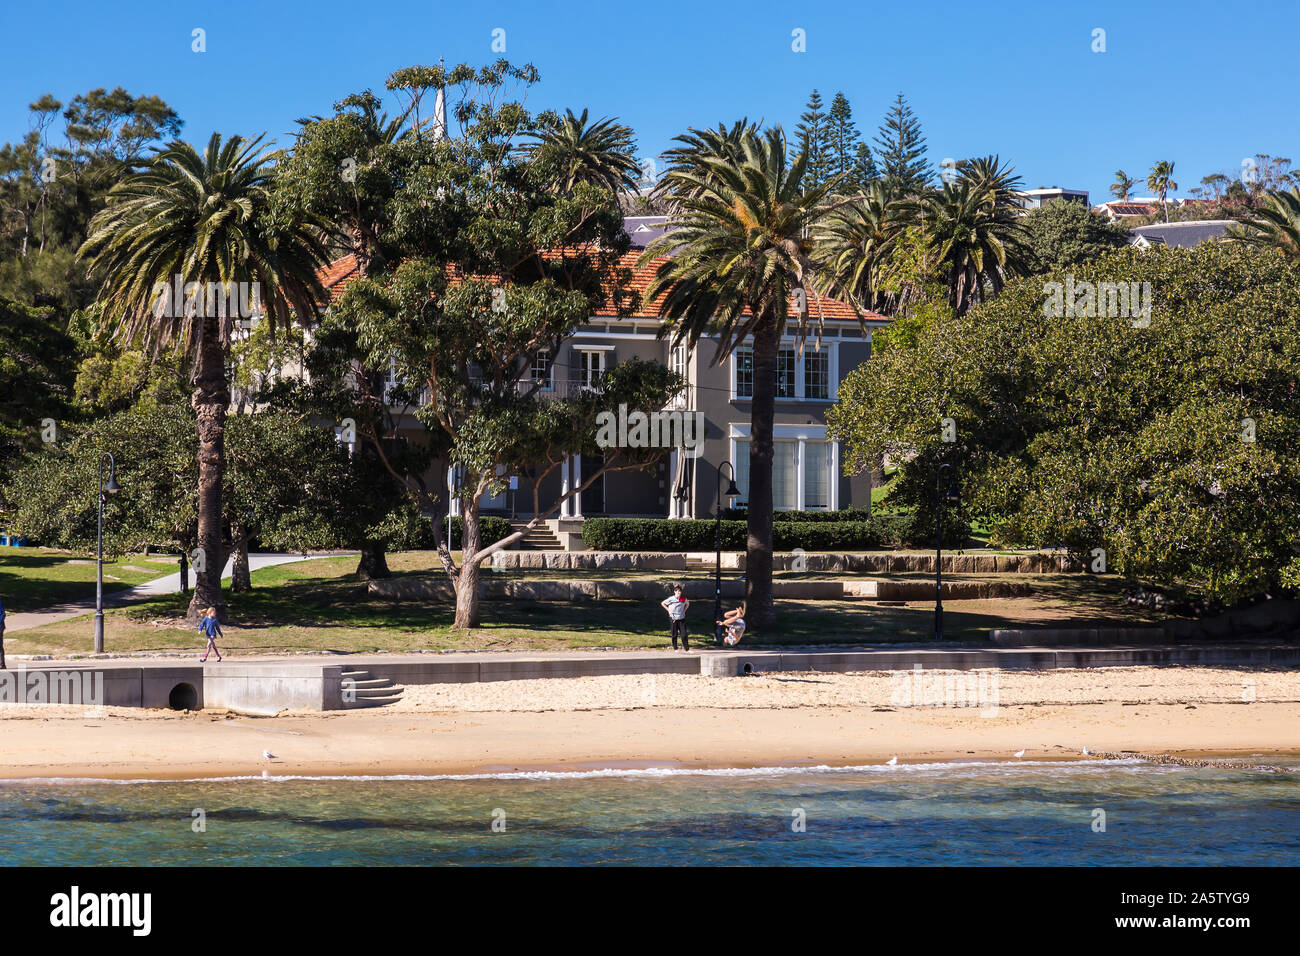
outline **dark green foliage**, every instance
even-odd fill
[[[928,149],[920,123],[908,105],[903,94],[899,93],[878,131],[876,138],[878,163],[887,190],[891,196],[900,197],[922,193],[928,188],[933,177],[933,168],[926,158]]]
[[[707,520],[688,520],[593,518],[583,522],[583,541],[590,549],[601,551],[712,551],[715,546],[716,522]],[[867,521],[822,521],[788,522],[776,521],[773,526],[774,550],[791,550],[797,547],[809,551],[835,551],[877,549],[885,542],[881,530],[875,523]],[[721,524],[722,550],[744,550],[746,546],[746,522],[737,520],[724,520]]]
[[[1058,201],[1030,211],[1023,217],[1024,241],[1033,256],[1031,267],[1034,273],[1062,270],[1095,260],[1110,252],[1127,245],[1130,235],[1126,226],[1107,222],[1104,216],[1093,212],[1083,203]]]

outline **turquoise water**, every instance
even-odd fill
[[[748,771],[598,771],[585,774],[517,774],[469,778],[262,778],[177,782],[13,782],[0,784],[0,862],[9,865],[385,865],[472,864],[915,865],[1300,865],[1300,774],[1150,766],[1132,760],[1049,764],[967,764]],[[1105,832],[1093,832],[1096,809],[1105,810]],[[195,809],[201,809],[205,831],[195,833]]]

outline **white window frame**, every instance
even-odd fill
[[[805,368],[804,355],[797,355],[795,359],[795,395],[791,397],[777,396],[776,401],[780,403],[801,402],[827,404],[833,404],[838,399],[839,367],[839,350],[838,343],[823,341],[820,351],[827,352],[828,398],[806,398]],[[739,353],[746,352],[752,355],[752,346],[746,345],[734,350],[728,361],[730,368],[730,398],[734,401],[752,401],[752,394],[747,396],[738,394]],[[780,349],[784,351],[791,351],[795,348],[793,339],[781,342]],[[805,342],[804,352],[818,351],[813,344]]]
[[[538,386],[538,390],[544,392],[550,392],[554,390],[554,374],[555,366],[550,349],[542,349],[537,351],[531,359],[530,368],[530,382]],[[538,359],[545,355],[546,367],[546,373],[544,381],[537,376],[537,365]]]
[[[608,370],[608,364],[605,353],[614,351],[614,346],[603,346],[575,345],[573,350],[577,359],[575,370],[577,374],[577,386],[582,389],[590,389],[594,386],[585,380],[583,365],[583,355],[592,356],[592,367],[596,364],[594,360],[595,356],[599,356],[599,379],[603,379]]]
[[[669,354],[669,370],[681,376],[686,383],[686,387],[673,398],[670,407],[676,409],[687,409],[693,406],[692,400],[693,396],[689,375],[689,346],[684,344],[670,346]]]
[[[796,486],[795,497],[798,511],[840,511],[839,478],[840,459],[839,452],[839,443],[828,441],[825,425],[775,425],[773,432],[773,441],[792,441],[796,443],[794,463]],[[829,444],[828,466],[829,470],[828,507],[810,509],[805,506],[805,444],[810,441]],[[750,441],[750,423],[731,423],[729,427],[729,459],[734,465],[738,452],[738,443]]]

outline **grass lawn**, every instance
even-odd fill
[[[94,599],[96,571],[94,556],[27,547],[0,546],[0,596],[8,612],[32,611],[67,602]],[[132,555],[104,561],[104,590],[106,594],[144,583],[179,570],[176,557]]]
[[[482,626],[471,633],[453,632],[450,603],[399,603],[373,598],[354,576],[356,557],[321,558],[253,572],[254,591],[229,597],[232,623],[226,626],[222,650],[236,655],[311,650],[349,652],[451,649],[537,650],[593,647],[658,648],[668,646],[666,613],[652,601],[611,601],[598,603],[482,602]],[[945,629],[949,640],[984,640],[990,627],[1087,625],[1155,622],[1158,615],[1123,604],[1119,580],[1080,575],[1003,575],[998,580],[1031,580],[1036,592],[1027,598],[945,602]],[[911,602],[906,606],[881,606],[865,601],[779,601],[777,631],[745,639],[748,646],[909,642],[928,640],[933,628],[933,602]],[[111,651],[202,651],[202,640],[181,621],[188,599],[178,593],[106,613],[106,647]],[[6,649],[17,654],[87,652],[92,641],[89,616],[7,636]],[[430,552],[389,555],[389,568],[398,573],[430,570],[438,559]],[[712,606],[697,600],[688,619],[699,641],[711,638]],[[947,580],[987,579],[995,576],[944,575]],[[669,581],[682,574],[662,571],[648,575]],[[569,577],[572,571],[547,572],[552,579]],[[895,577],[926,579],[925,574]]]

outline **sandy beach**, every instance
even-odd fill
[[[1300,672],[1285,669],[1136,667],[1083,670],[984,672],[981,696],[962,706],[933,706],[921,686],[911,687],[890,673],[785,673],[725,679],[686,675],[625,676],[413,686],[395,706],[362,711],[293,713],[263,719],[210,710],[198,713],[37,705],[0,705],[0,777],[182,778],[274,774],[332,775],[478,773],[654,766],[717,767],[837,765],[970,759],[1011,760],[1023,748],[1025,760],[1084,759],[1083,750],[1253,759],[1300,754]]]

